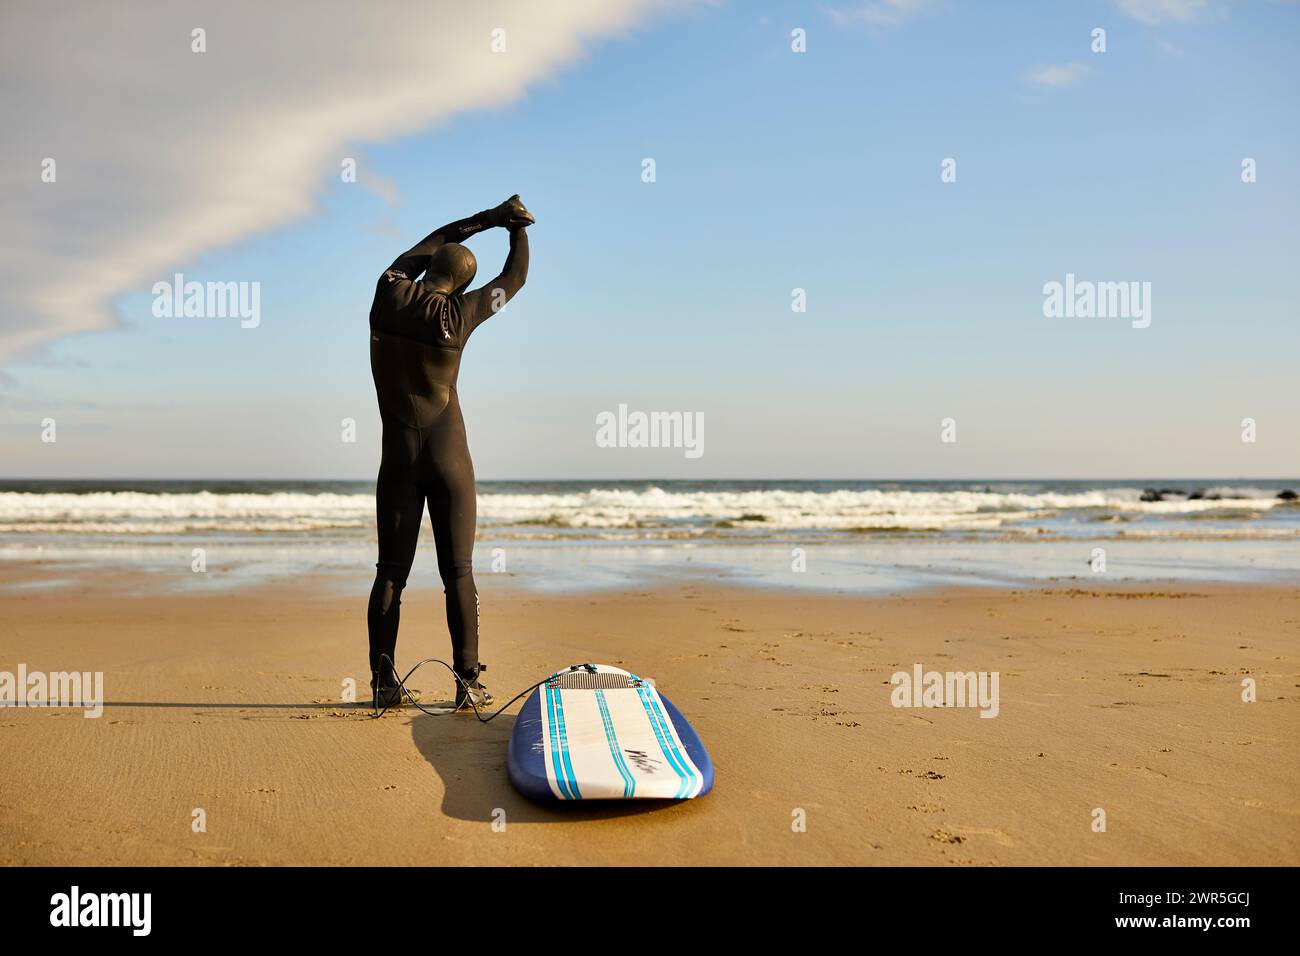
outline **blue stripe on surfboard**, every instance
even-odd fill
[[[665,730],[661,725],[644,688],[638,687],[637,692],[652,727],[665,757],[679,777],[679,787],[673,798],[678,799],[684,796],[689,790],[693,777],[674,755],[676,748],[671,742],[671,734],[668,735],[669,739],[665,739]]]
[[[606,736],[614,763],[624,781],[624,798],[631,798],[635,790],[635,780],[627,766],[621,751],[603,690],[595,689],[595,694],[605,730]]]
[[[576,780],[576,775],[573,769],[567,734],[567,726],[565,720],[563,693],[558,688],[555,692],[556,705],[560,728],[560,737],[564,763],[568,777],[569,785],[575,799],[582,799]]]
[[[681,741],[684,749],[691,762],[701,775],[701,786],[696,796],[703,796],[711,791],[714,781],[714,769],[707,751],[699,735],[694,728],[668,698],[656,693],[657,699],[662,706],[676,732],[677,739]],[[640,681],[643,679],[632,673],[633,680]]]
[[[677,774],[679,779],[678,789],[674,795],[675,799],[682,798],[690,781],[685,770],[673,755],[671,745],[651,705],[648,696],[638,687],[638,693],[640,697],[645,711],[667,761]]]
[[[561,792],[561,800],[568,797],[567,786],[559,760],[558,730],[555,723],[554,709],[549,688],[545,688],[549,735],[550,739],[547,755],[554,770],[554,775],[557,785]]]
[[[664,733],[656,718],[654,711],[650,707],[645,691],[642,686],[637,686],[636,690],[651,725],[659,742],[661,749],[669,763],[678,775],[679,779],[679,788],[674,798],[681,798],[686,791],[687,779],[683,772],[684,768],[677,763],[669,752],[669,748],[664,738]],[[641,679],[635,675],[631,675],[639,684]]]
[[[575,799],[570,790],[562,753],[559,722],[554,691],[549,687],[545,687],[550,733],[550,756],[557,785],[561,792],[561,799]]]
[[[696,797],[702,796],[711,791],[714,781],[714,769],[707,751],[697,732],[674,705],[670,699],[660,694],[658,699],[676,732],[686,754],[701,775],[702,781]]]
[[[650,694],[650,701],[654,706],[654,713],[659,719],[659,723],[663,728],[663,733],[672,749],[673,756],[675,756],[690,779],[682,796],[687,797],[694,796],[695,790],[695,784],[698,780],[695,770],[686,754],[682,753],[676,738],[672,733],[672,727],[660,706],[659,692]]]
[[[596,688],[595,693],[606,736],[614,763],[624,781],[624,798],[631,798],[635,790],[635,780],[626,764],[618,742],[612,719],[603,690]]]
[[[560,775],[564,781],[567,799],[580,799],[580,794],[577,787],[575,774],[573,773],[567,738],[567,728],[565,723],[562,698],[559,689],[548,689],[551,697],[553,718],[557,736],[557,743],[555,751],[555,759]]]
[[[658,692],[647,695],[659,720],[671,748],[672,753],[679,762],[689,778],[688,783],[681,796],[690,796],[695,787],[696,779],[696,774],[687,758],[681,752],[673,735],[667,719],[660,707]]]
[[[560,753],[563,767],[572,799],[582,799],[576,780],[576,776],[573,770],[569,749],[564,714],[562,692],[558,689],[552,690],[548,687],[554,703],[554,712],[558,726]]]

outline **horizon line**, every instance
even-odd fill
[[[781,482],[915,482],[1001,483],[1095,481],[1142,482],[1182,482],[1243,481],[1300,482],[1300,475],[1281,476],[1259,475],[1224,476],[1150,476],[1125,477],[1106,475],[1097,477],[941,477],[847,477],[839,476],[822,478],[770,477],[645,477],[552,477],[476,478],[476,483],[611,482],[743,482],[748,481]],[[314,482],[318,483],[373,482],[376,478],[320,477],[235,477],[228,476],[104,477],[40,476],[36,477],[0,477],[0,483],[39,482],[199,482]]]

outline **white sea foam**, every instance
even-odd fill
[[[0,492],[0,531],[20,531],[133,534],[169,534],[209,530],[285,532],[368,526],[373,523],[374,500],[371,495],[311,494],[280,492],[261,494],[215,494],[207,492],[192,493],[99,492],[82,494]]]
[[[653,487],[642,490],[594,487],[584,491],[557,493],[480,493],[477,503],[482,528],[505,526],[581,530],[677,530],[706,534],[744,528],[757,531],[882,530],[990,531],[1045,520],[1112,514],[1144,515],[1157,518],[1263,514],[1281,503],[1269,489],[1221,488],[1206,493],[1245,497],[1143,502],[1139,488],[1115,488],[1066,493],[1003,493],[991,491],[839,490],[733,490],[679,491]],[[157,493],[125,491],[84,493],[0,492],[0,532],[58,534],[174,535],[194,532],[284,533],[373,528],[375,499],[369,494],[281,492],[261,493]]]

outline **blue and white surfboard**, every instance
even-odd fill
[[[509,746],[508,771],[513,784],[525,795],[538,800],[640,799],[687,799],[705,795],[713,787],[713,766],[700,738],[680,712],[647,681],[611,665],[583,665],[592,668],[557,672],[531,695],[516,720]]]

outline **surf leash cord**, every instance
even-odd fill
[[[580,670],[596,673],[596,666],[590,663],[574,664],[548,675],[521,691],[498,709],[485,717],[480,711],[470,686],[453,667],[441,659],[429,658],[418,662],[397,682],[401,692],[417,709],[429,716],[443,716],[457,712],[455,706],[450,710],[432,710],[421,705],[405,684],[419,668],[427,664],[436,663],[446,668],[464,690],[478,720],[482,723],[490,722],[521,698],[559,674]],[[379,686],[377,682],[373,692],[374,718],[382,717],[392,707],[386,706],[381,708],[379,702]],[[386,662],[396,676],[395,663],[386,653],[380,656],[380,667]]]

